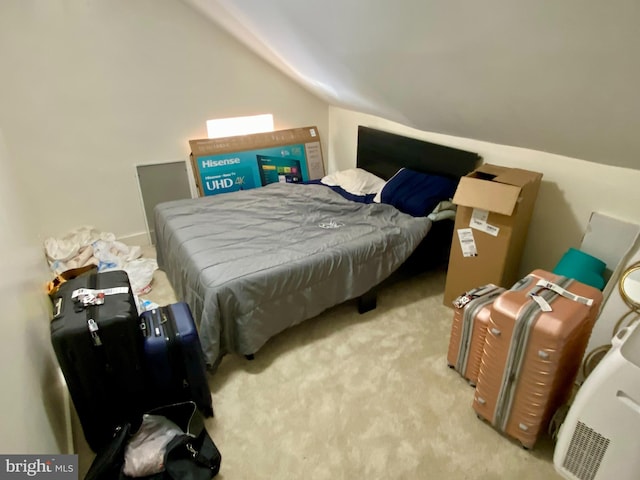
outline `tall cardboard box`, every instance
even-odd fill
[[[507,288],[511,287],[519,278],[519,267],[531,217],[542,178],[541,173],[520,169],[484,164],[466,176],[461,178],[453,199],[457,207],[454,231],[443,300],[445,305],[452,307],[452,301],[460,295],[473,288],[491,283]]]

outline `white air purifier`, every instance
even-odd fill
[[[612,339],[612,347],[582,385],[577,393],[558,434],[554,455],[554,465],[557,472],[566,478],[574,480],[640,480],[640,329],[637,324],[623,329]]]

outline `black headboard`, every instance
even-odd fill
[[[402,167],[410,168],[418,171],[459,178],[474,170],[481,162],[481,157],[475,153],[444,146],[359,125],[358,130],[357,159],[357,166],[366,170],[386,180],[392,176]]]

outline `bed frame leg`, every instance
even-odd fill
[[[358,313],[362,314],[372,310],[376,308],[377,304],[377,291],[375,287],[370,290],[358,298]]]
[[[250,361],[254,360],[255,359],[255,355],[253,354],[249,354],[245,355],[245,358]]]

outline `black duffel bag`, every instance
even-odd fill
[[[111,442],[97,454],[84,480],[129,480],[133,479],[154,480],[209,480],[219,473],[221,462],[221,454],[209,434],[204,424],[204,419],[193,400],[160,407],[146,413],[137,432],[131,433],[131,424],[127,423],[117,428]]]

